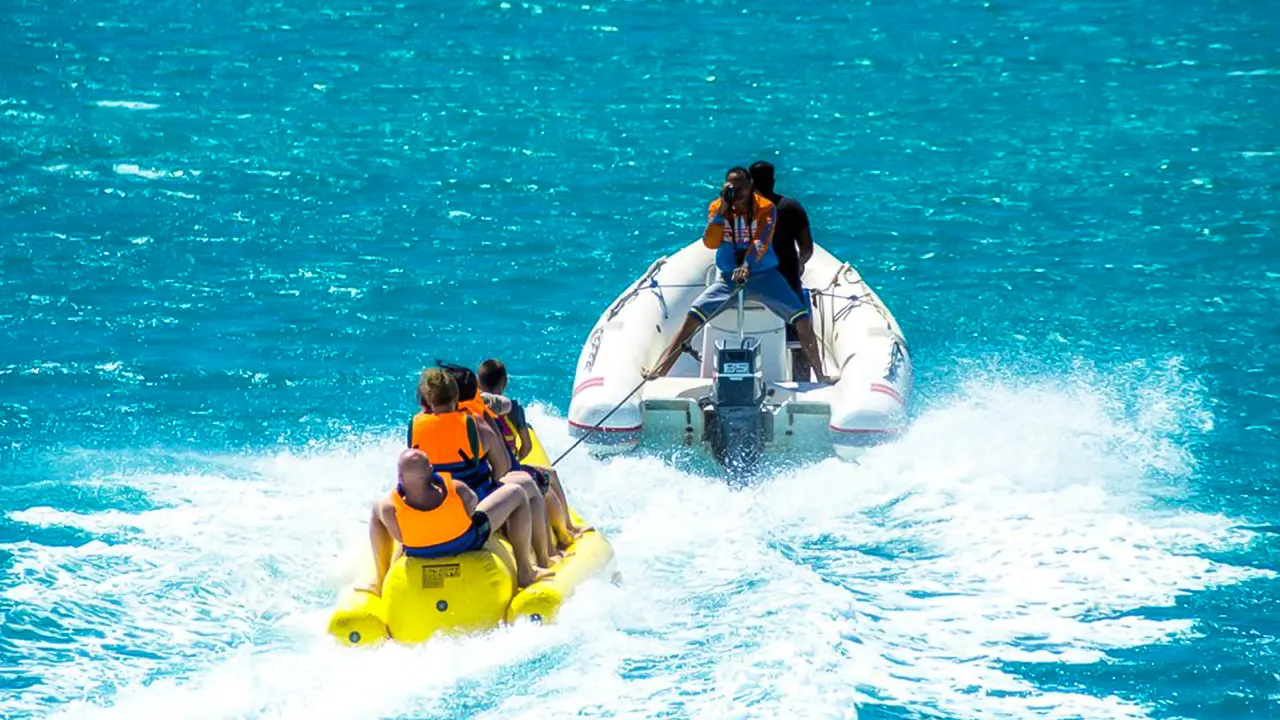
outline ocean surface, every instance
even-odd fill
[[[8,0],[0,56],[0,716],[7,718],[1172,718],[1280,717],[1280,309],[1280,8],[1259,0],[815,2],[259,2]],[[363,554],[369,503],[389,487],[418,372],[438,358],[467,363],[500,356],[553,453],[570,445],[564,421],[577,353],[596,317],[656,257],[694,240],[725,168],[763,158],[778,164],[779,189],[807,205],[818,242],[857,267],[899,318],[912,349],[917,381],[910,431],[853,466],[832,459],[790,467],[745,488],[732,488],[706,464],[570,454],[562,470],[571,500],[613,540],[625,584],[585,586],[553,627],[518,626],[480,637],[361,652],[337,648],[323,632],[329,610]]]

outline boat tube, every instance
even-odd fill
[[[896,438],[906,424],[912,381],[912,362],[905,337],[890,311],[851,265],[816,245],[802,277],[826,375],[839,378],[833,385],[814,383],[812,372],[797,376],[798,342],[787,342],[784,321],[760,303],[737,296],[726,309],[703,326],[667,376],[642,384],[642,373],[656,364],[697,296],[717,278],[714,252],[696,241],[670,257],[659,258],[603,312],[584,342],[578,360],[568,416],[570,434],[583,440],[595,454],[627,452],[644,443],[703,445],[726,467],[750,465],[766,451],[817,450],[852,460],[867,448]]]

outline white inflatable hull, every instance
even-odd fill
[[[768,450],[829,449],[849,460],[866,448],[893,439],[906,424],[912,380],[912,365],[905,338],[889,310],[852,267],[817,246],[801,281],[811,293],[811,313],[827,376],[839,377],[835,385],[818,385],[809,378],[794,378],[783,321],[758,303],[746,302],[742,332],[759,339],[769,407],[773,412],[773,431]],[[714,254],[698,240],[670,257],[660,258],[605,310],[587,338],[578,360],[568,420],[572,436],[589,435],[584,442],[596,453],[627,451],[642,443],[699,445],[703,437],[703,414],[697,402],[711,394],[716,339],[737,339],[739,322],[736,302],[709,322],[690,343],[701,352],[701,363],[685,353],[667,377],[648,382],[628,398],[641,382],[643,370],[653,366],[683,321],[692,302],[714,276]]]

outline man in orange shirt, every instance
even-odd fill
[[[706,247],[716,250],[716,264],[721,277],[695,299],[683,324],[653,370],[645,374],[646,380],[664,376],[678,360],[680,351],[700,327],[725,308],[733,296],[734,285],[742,285],[746,298],[758,300],[787,323],[794,325],[798,337],[819,382],[830,382],[824,373],[808,309],[800,300],[778,269],[778,258],[770,246],[777,217],[776,208],[772,202],[754,191],[750,175],[744,167],[734,167],[727,172],[720,198],[710,203],[708,223],[704,231],[703,242]]]

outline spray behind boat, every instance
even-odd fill
[[[744,338],[744,292],[737,292],[738,340],[717,340],[712,394],[701,403],[704,416],[705,437],[717,462],[732,471],[747,472],[755,467],[772,435],[772,415],[765,407],[766,394],[758,338]]]

